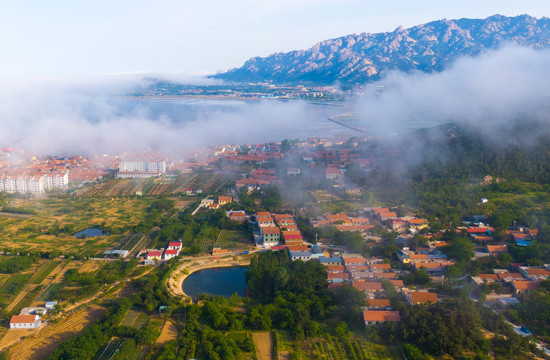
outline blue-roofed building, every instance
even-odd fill
[[[323,256],[323,251],[319,246],[315,245],[313,245],[310,249],[311,255],[311,259],[318,259]]]
[[[521,239],[516,239],[515,241],[518,246],[527,246],[531,245],[532,241],[531,240]]]
[[[339,257],[328,257],[320,256],[319,259],[320,263],[325,264],[333,264],[338,265],[342,264],[342,259]]]
[[[292,261],[299,260],[305,261],[309,261],[311,258],[311,253],[308,251],[289,251],[290,256]]]

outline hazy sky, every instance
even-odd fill
[[[0,0],[0,75],[35,75],[46,76],[141,72],[203,75],[239,66],[250,57],[268,55],[274,52],[309,48],[319,41],[352,33],[392,31],[400,25],[407,27],[442,18],[483,18],[497,13],[509,16],[527,14],[538,17],[550,16],[550,0],[462,0],[458,1],[432,0],[281,0],[272,1],[244,0],[223,1],[217,0],[184,1],[180,0],[62,0]]]

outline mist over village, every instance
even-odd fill
[[[443,4],[430,0],[418,4],[327,0],[262,4],[239,0],[230,5],[216,1],[193,4],[162,0],[155,4],[145,2],[41,3],[32,0],[19,4],[0,4],[0,24],[5,52],[0,69],[0,360],[39,359],[211,359],[215,360],[382,359],[549,359],[550,355],[550,36],[549,3],[539,0],[530,3],[454,1]]]

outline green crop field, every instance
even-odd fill
[[[33,275],[30,279],[30,283],[35,284],[41,284],[44,279],[62,262],[60,261],[52,261],[54,260],[47,262],[40,267]]]

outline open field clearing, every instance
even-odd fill
[[[178,335],[178,331],[174,323],[169,320],[167,320],[164,325],[161,332],[160,336],[157,338],[156,343],[157,347],[162,347],[166,343],[169,341],[173,340],[177,340]]]
[[[271,332],[253,332],[252,335],[256,349],[258,360],[272,360],[273,342]]]
[[[68,197],[64,198],[34,199],[19,206],[24,210],[32,210],[35,214],[31,219],[16,219],[6,218],[0,219],[0,226],[3,231],[3,236],[0,240],[0,247],[16,250],[27,250],[56,251],[95,255],[116,245],[128,230],[138,224],[144,217],[146,208],[151,200],[139,198],[101,198],[93,199]],[[87,228],[99,228],[109,232],[110,236],[99,236],[87,239],[77,238],[72,234]]]
[[[78,271],[81,273],[86,272],[92,272],[98,270],[102,267],[103,263],[102,261],[90,260],[89,260],[83,264],[79,269]]]
[[[9,350],[10,360],[45,359],[63,342],[81,331],[86,327],[98,321],[104,316],[106,309],[96,305],[92,305],[70,316],[66,319],[56,324],[48,326],[32,336],[26,338]]]
[[[221,229],[217,241],[214,247],[220,247],[224,249],[234,250],[237,249],[243,249],[245,250],[251,247],[253,243],[251,237],[249,237],[245,231],[231,230],[225,230]]]

